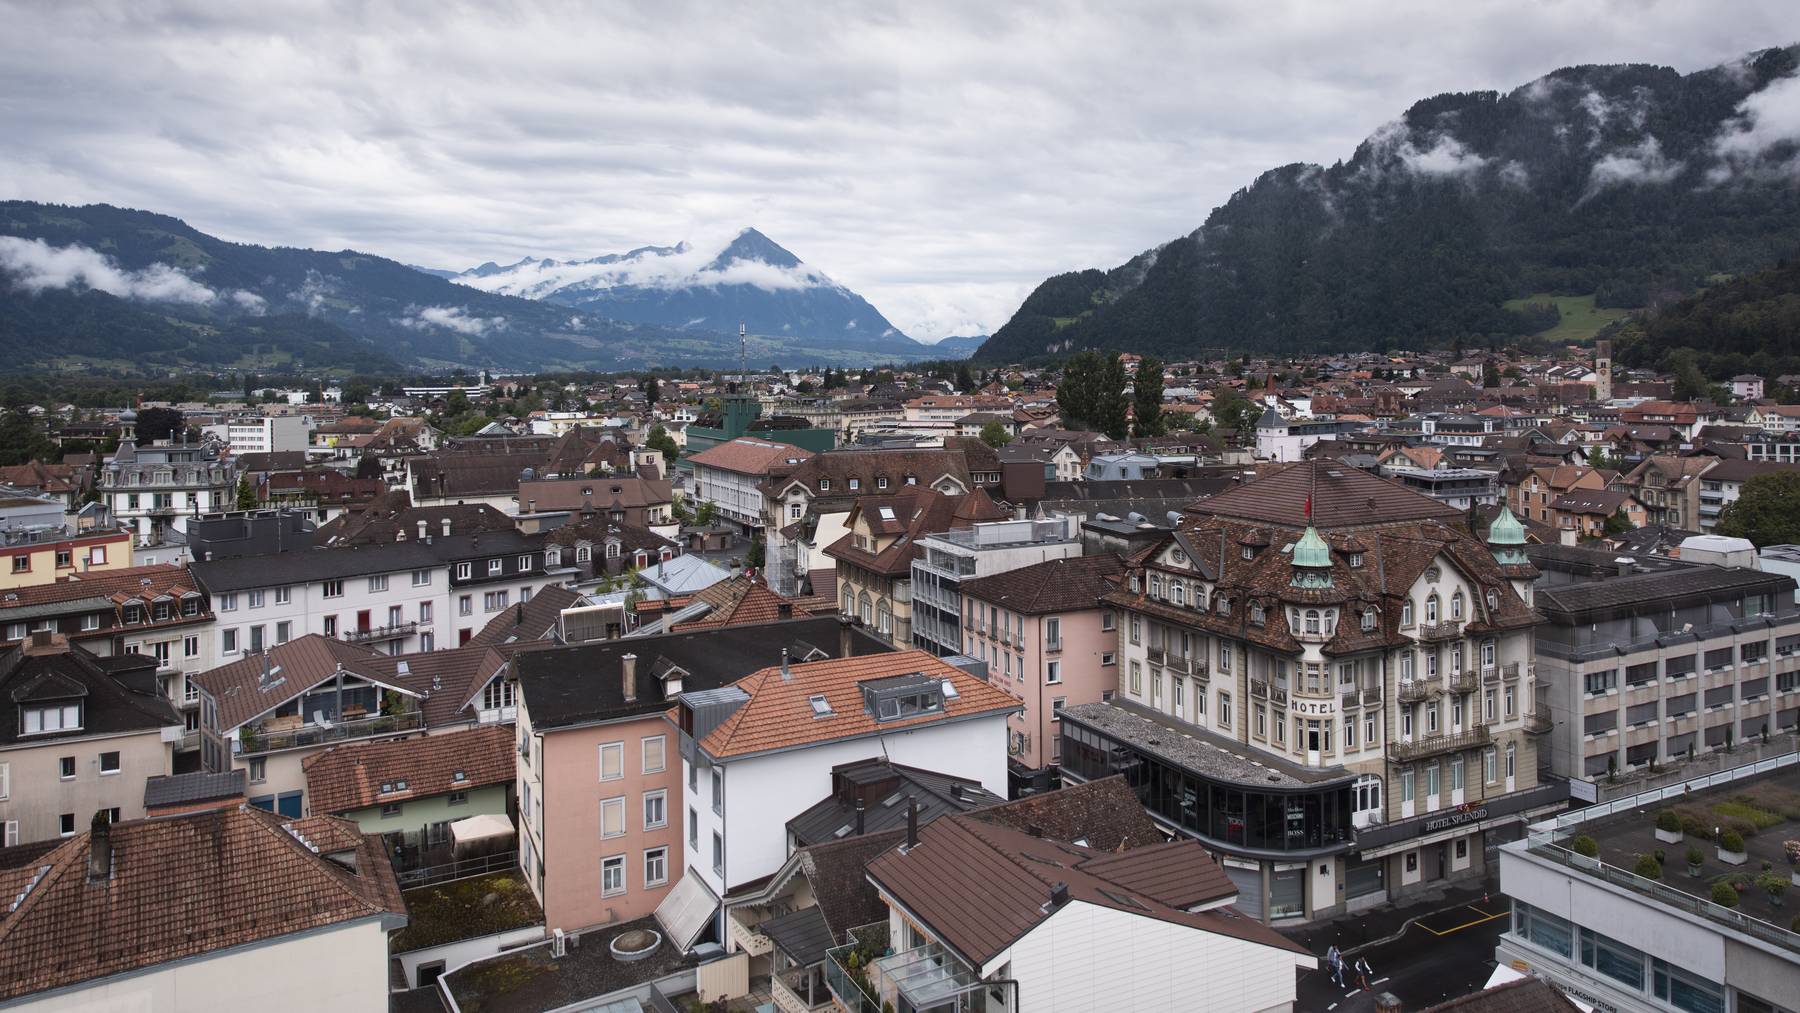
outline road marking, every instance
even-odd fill
[[[1507,912],[1487,913],[1471,905],[1469,909],[1483,916],[1441,931],[1433,928],[1421,921],[1417,924],[1426,931],[1440,937],[1489,922],[1506,916]]]
[[[1372,985],[1380,985],[1386,983],[1391,979],[1388,977],[1383,977],[1372,982]]]
[[[1327,1008],[1327,1013],[1332,1010],[1336,1009],[1339,1003],[1333,1002]]]

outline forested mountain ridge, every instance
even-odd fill
[[[1636,307],[1687,293],[1713,275],[1753,272],[1800,248],[1800,144],[1782,110],[1800,100],[1800,47],[1764,50],[1727,65],[1686,75],[1650,65],[1588,66],[1562,69],[1512,91],[1445,94],[1421,101],[1361,144],[1349,160],[1326,167],[1298,164],[1272,169],[1212,212],[1201,227],[1107,272],[1093,270],[1056,276],[1043,283],[975,356],[979,361],[1021,361],[1093,346],[1172,356],[1216,346],[1247,350],[1324,350],[1423,346],[1462,337],[1532,333],[1543,320],[1501,307],[1505,300],[1534,293],[1593,294],[1602,306]]]
[[[1772,381],[1780,375],[1800,373],[1800,256],[1763,271],[1725,281],[1651,313],[1620,322],[1603,332],[1615,342],[1615,356],[1621,364],[1678,372],[1689,355],[1702,375],[1719,381],[1747,371]]]
[[[332,252],[234,243],[208,235],[171,216],[104,205],[70,206],[0,201],[0,365],[17,370],[75,361],[123,369],[174,366],[380,370],[394,367],[623,368],[733,364],[740,358],[736,328],[713,330],[614,320],[599,312],[572,311],[568,306],[482,291],[389,259],[349,250]],[[875,356],[853,345],[803,342],[779,335],[751,340],[753,361],[868,362]]]

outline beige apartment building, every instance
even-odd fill
[[[184,725],[162,690],[154,658],[131,655],[105,662],[56,633],[42,632],[0,655],[0,828],[5,846],[71,837],[87,829],[96,812],[105,812],[113,821],[143,817],[145,781],[171,772],[173,751]]]

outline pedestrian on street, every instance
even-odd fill
[[[1359,957],[1354,964],[1354,969],[1358,985],[1362,990],[1367,991],[1371,988],[1370,984],[1372,971],[1365,958]]]
[[[1334,945],[1331,949],[1329,956],[1332,964],[1332,976],[1335,983],[1340,987],[1345,987],[1344,972],[1344,962],[1341,954]]]

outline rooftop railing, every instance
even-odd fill
[[[247,726],[239,731],[238,750],[239,755],[253,755],[354,739],[416,731],[424,727],[423,714],[417,710],[388,715],[380,715],[330,722],[323,725],[311,724],[289,729],[270,730],[265,726],[254,729]]]

